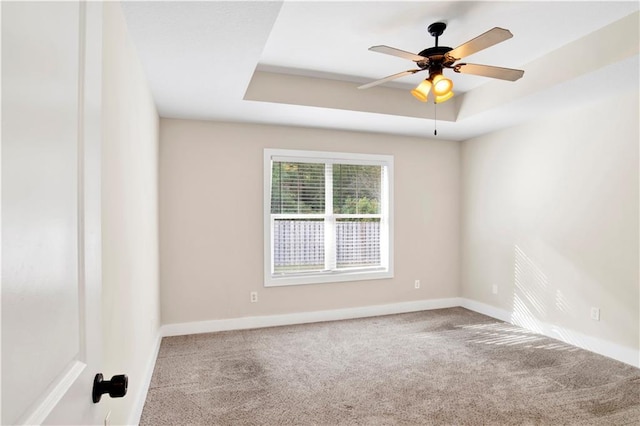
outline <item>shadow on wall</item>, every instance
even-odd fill
[[[628,328],[615,327],[616,324],[630,324],[634,320],[621,304],[627,301],[623,300],[617,301],[615,292],[590,274],[588,264],[576,265],[543,241],[527,241],[526,252],[522,243],[514,246],[514,257],[512,309],[508,322],[526,329],[578,347],[610,357],[640,368],[638,346],[615,341],[627,338],[625,334]],[[606,317],[599,319],[599,309],[596,318],[589,319],[590,304],[595,302],[606,310]],[[499,341],[500,335],[493,337]]]
[[[548,319],[547,307],[552,296],[548,277],[524,251],[517,245],[515,246],[513,312],[511,319],[513,323],[534,331],[543,332],[542,326],[538,321]]]
[[[588,284],[597,285],[572,265],[565,259],[540,242],[532,243],[532,252],[543,253],[546,267],[555,274],[552,279],[541,266],[518,245],[514,246],[514,283],[513,306],[511,322],[532,331],[543,334],[586,349],[591,349],[592,344],[581,337],[580,333],[572,332],[568,323],[580,320],[577,310],[581,308],[579,303],[570,303],[569,299],[580,301],[582,289],[588,288]],[[552,325],[554,324],[564,324],[564,326]],[[565,293],[571,291],[571,296]]]

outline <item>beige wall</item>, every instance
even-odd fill
[[[453,142],[373,134],[288,127],[162,119],[160,126],[160,194],[161,302],[163,324],[356,307],[459,296],[459,206],[460,144]],[[395,182],[395,274],[394,279],[270,288],[263,288],[263,148],[300,149],[385,154],[394,154]],[[258,291],[259,303],[249,303],[250,291]],[[421,279],[422,289],[414,290],[414,279]]]
[[[563,332],[575,332],[614,343],[638,351],[639,347],[640,310],[639,305],[639,252],[638,93],[632,90],[628,94],[515,128],[464,142],[462,146],[462,268],[463,296],[506,310],[520,323],[534,326],[541,322],[554,325],[560,337]],[[601,308],[601,321],[590,320],[590,307]],[[492,294],[492,285],[498,285],[498,295]]]
[[[106,404],[112,412],[111,424],[127,424],[135,414],[137,400],[143,388],[146,370],[155,348],[159,323],[158,236],[157,189],[158,134],[158,116],[136,53],[130,41],[119,3],[104,3],[103,123],[102,206],[103,230],[103,333],[104,375],[108,378],[115,374],[126,373],[129,377],[129,388],[127,396],[121,399],[103,398],[101,404]]]

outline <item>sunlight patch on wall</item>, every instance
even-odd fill
[[[565,313],[570,313],[571,311],[571,307],[566,297],[563,292],[559,289],[557,289],[555,293],[555,306],[558,311]]]
[[[543,319],[547,317],[546,307],[544,301],[547,297],[549,293],[549,281],[547,276],[535,262],[516,244],[515,249],[514,278],[514,293],[512,321],[516,324],[541,333],[542,329],[535,319]]]

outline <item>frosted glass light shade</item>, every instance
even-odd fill
[[[410,92],[414,97],[422,102],[427,102],[428,94],[431,89],[432,85],[430,81],[425,79],[415,88]]]
[[[447,94],[438,96],[435,97],[435,103],[440,103],[448,100],[454,96],[454,92],[453,91],[449,91]]]
[[[433,77],[433,91],[434,95],[439,96],[447,95],[452,90],[453,86],[453,82],[449,79],[445,77],[441,74],[439,74]]]

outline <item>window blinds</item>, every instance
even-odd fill
[[[334,213],[339,214],[380,214],[380,190],[382,166],[372,166],[341,164],[333,164],[333,199]]]
[[[380,165],[338,164],[329,163],[273,161],[271,175],[271,203],[273,255],[272,271],[276,274],[293,274],[312,271],[330,271],[377,267],[381,266],[381,242],[382,200],[381,187],[383,180],[384,167]]]
[[[319,163],[281,162],[273,162],[272,171],[271,214],[325,214],[325,164]]]

